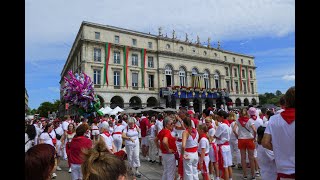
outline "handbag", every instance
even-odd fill
[[[176,152],[174,154],[176,160],[179,160],[179,154],[180,153]]]

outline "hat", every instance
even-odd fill
[[[254,107],[250,107],[248,111],[249,115],[256,115],[256,109]]]
[[[189,110],[188,109],[187,114],[191,115],[189,114],[193,114],[195,113],[191,110]]]

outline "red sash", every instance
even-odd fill
[[[291,174],[287,175],[289,174],[278,173],[277,176],[277,180],[280,180],[280,178],[288,178],[295,179],[295,174]]]
[[[221,177],[224,178],[224,169],[223,164],[224,160],[223,162],[222,149],[220,148],[224,145],[229,145],[229,143],[227,140],[226,142],[222,144],[218,144],[219,149],[218,153],[219,152],[218,156],[219,154],[218,162],[219,168],[222,172],[222,173]]]
[[[112,133],[112,135],[117,134],[122,134],[122,132],[116,132]]]
[[[211,142],[214,152],[214,156],[217,163],[218,161],[218,155],[217,148],[216,144],[212,142],[212,144]]]
[[[177,142],[182,142],[182,139],[177,139]]]
[[[198,146],[196,146],[191,148],[187,148],[186,147],[185,152],[197,152],[198,148]]]

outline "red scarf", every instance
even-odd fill
[[[207,138],[207,135],[204,133],[199,136],[198,143],[200,142],[201,138]]]
[[[263,118],[265,115],[266,114],[261,114],[260,117],[262,120]]]
[[[192,128],[191,133],[188,129],[189,134],[191,135],[193,139],[195,139],[197,132],[198,131],[194,128]]]
[[[211,124],[208,128],[208,130],[213,128],[213,126]]]
[[[129,129],[133,129],[137,127],[135,124],[133,128],[129,128]]]
[[[228,120],[225,119],[221,122],[227,124],[230,128],[230,124]]]
[[[68,130],[67,133],[68,134],[70,135],[74,133],[73,132]]]
[[[256,121],[257,117],[256,115],[252,115],[251,117],[254,121],[255,119]]]
[[[240,117],[238,120],[243,127],[245,127],[245,126],[249,119],[248,117]]]
[[[108,131],[104,131],[103,134],[104,134],[108,137],[110,137],[110,135]]]
[[[282,112],[280,114],[285,121],[289,124],[291,124],[294,120],[295,122],[295,108],[284,108],[286,109]]]

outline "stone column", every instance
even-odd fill
[[[202,111],[205,109],[205,99],[201,99],[202,109]],[[201,113],[202,113],[203,112],[201,112]]]
[[[221,79],[220,77],[220,81],[221,87],[220,86],[221,89],[226,88],[225,75],[220,75]]]

